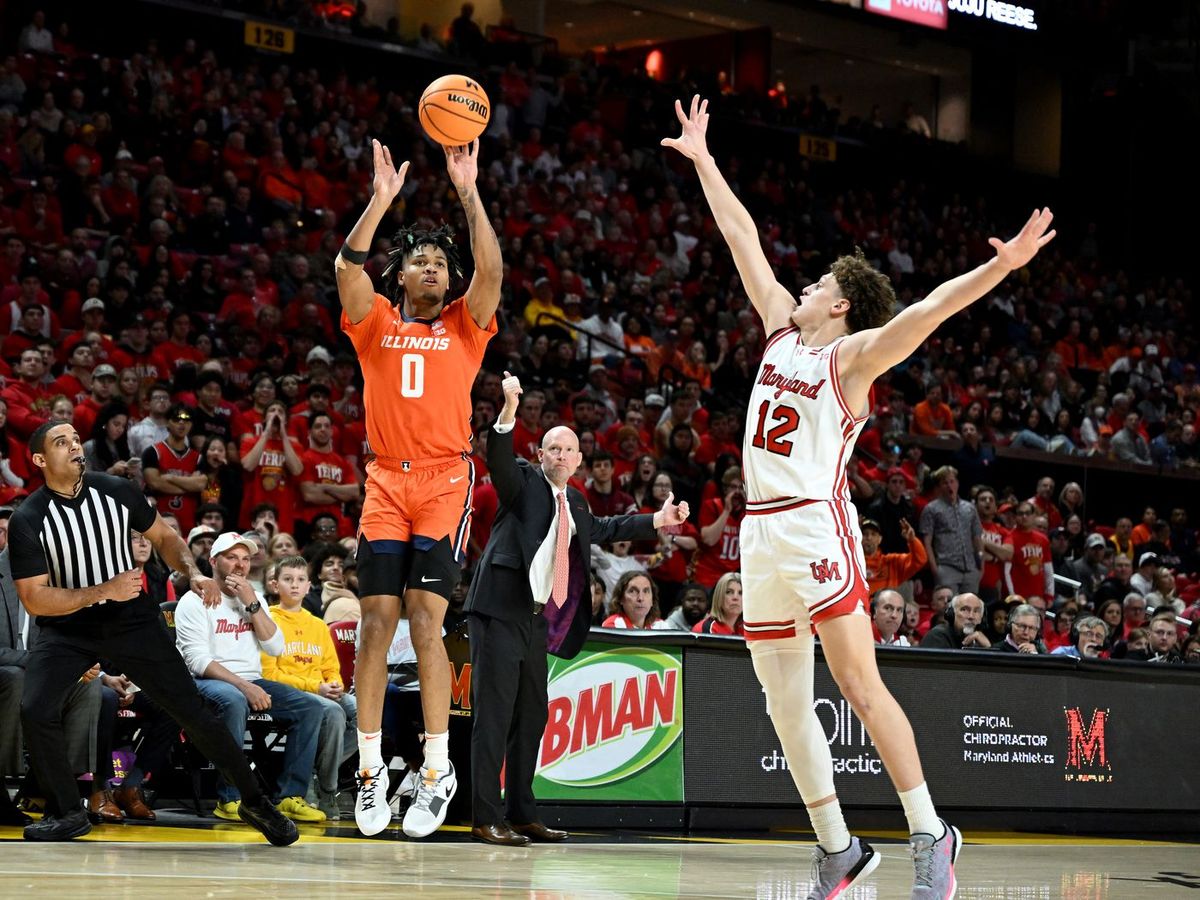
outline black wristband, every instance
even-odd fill
[[[356,265],[363,266],[370,256],[370,252],[366,250],[362,251],[356,251],[349,247],[348,243],[344,243],[339,254],[345,261]]]

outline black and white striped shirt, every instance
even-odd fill
[[[130,530],[145,531],[153,525],[157,514],[144,495],[128,480],[100,473],[86,473],[80,493],[73,499],[64,498],[43,486],[33,493],[11,517],[9,527],[10,556],[14,581],[48,574],[50,586],[66,589],[81,589],[100,584],[133,567]],[[40,617],[56,623],[82,623],[107,620],[113,616],[127,614],[125,608],[140,608],[151,602],[145,593],[130,603],[94,605],[63,617]]]

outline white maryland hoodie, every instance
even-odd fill
[[[261,653],[276,657],[283,651],[285,642],[282,630],[276,628],[275,634],[267,641],[259,641],[254,634],[249,618],[242,610],[239,602],[222,594],[222,604],[214,608],[205,607],[200,596],[190,590],[179,601],[175,613],[176,643],[186,665],[195,677],[202,677],[209,663],[216,661],[240,678],[252,681],[262,679]],[[265,599],[256,593],[257,600],[266,607]]]

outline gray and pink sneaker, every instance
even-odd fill
[[[831,900],[842,896],[872,873],[882,859],[870,845],[856,837],[851,837],[851,844],[847,849],[838,853],[830,854],[818,845],[814,847],[810,877],[814,885],[807,896],[807,900]]]
[[[958,890],[954,867],[962,846],[962,836],[958,829],[940,819],[945,829],[944,836],[935,840],[931,834],[913,834],[910,839],[910,855],[913,861],[915,872],[912,900],[952,900]]]

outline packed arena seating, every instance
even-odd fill
[[[413,107],[422,85],[264,58],[233,69],[218,48],[163,36],[115,59],[55,7],[5,37],[0,75],[0,240],[1,500],[17,505],[39,482],[23,442],[50,416],[76,423],[93,467],[133,479],[189,534],[203,504],[218,504],[225,528],[259,528],[271,544],[288,532],[277,555],[354,535],[358,500],[327,487],[359,482],[366,455],[360,375],[340,322],[333,259],[370,193],[372,137],[413,162],[400,200],[379,233],[368,271],[378,279],[392,231],[407,221],[450,222],[465,240],[465,224],[437,147],[422,136]],[[596,624],[622,612],[614,588],[623,572],[649,570],[664,622],[694,581],[708,591],[737,566],[737,524],[745,507],[738,466],[746,397],[766,340],[693,176],[657,144],[673,126],[670,102],[699,90],[712,98],[719,161],[754,217],[781,283],[797,292],[856,246],[893,279],[901,307],[990,256],[987,237],[1010,230],[1040,198],[1019,182],[1013,189],[883,162],[913,152],[962,163],[962,150],[931,142],[900,115],[845,122],[815,88],[791,104],[729,93],[718,83],[667,84],[591,56],[524,67],[487,53],[482,74],[494,108],[481,152],[480,190],[502,243],[506,272],[499,324],[474,390],[479,466],[505,369],[520,375],[527,390],[515,438],[518,451],[532,459],[545,428],[573,424],[586,457],[576,479],[596,511],[653,510],[670,489],[693,504],[694,520],[656,545],[602,548]],[[993,488],[998,526],[1015,527],[1016,506],[1030,497],[1055,545],[1055,573],[1084,558],[1090,534],[1105,539],[1104,574],[1118,600],[1147,552],[1174,578],[1151,583],[1152,605],[1200,619],[1198,540],[1178,491],[1200,468],[1195,419],[1200,402],[1192,286],[1169,275],[1114,267],[1096,226],[1078,220],[1034,263],[939,331],[911,360],[876,384],[873,416],[848,467],[859,511],[886,498],[893,468],[905,475],[897,489],[916,518],[938,492],[931,472],[944,463],[957,468],[964,497],[985,484]],[[854,140],[871,165],[813,163],[789,155],[784,125]],[[279,401],[306,471],[290,475],[263,435],[264,420]],[[205,487],[180,489],[159,455],[169,441],[198,448]],[[483,550],[496,502],[485,475],[475,496],[472,553]],[[1051,609],[1093,603],[1078,578],[1044,597]],[[277,7],[307,25],[330,12],[316,3]],[[937,582],[926,570],[916,575],[915,598],[927,608]],[[1065,483],[1091,474],[1103,489],[1067,493]],[[1148,489],[1115,491],[1104,473],[1115,472]],[[764,140],[735,148],[729,134],[748,127]],[[906,549],[885,522],[884,552]],[[322,512],[336,527],[313,527]]]

